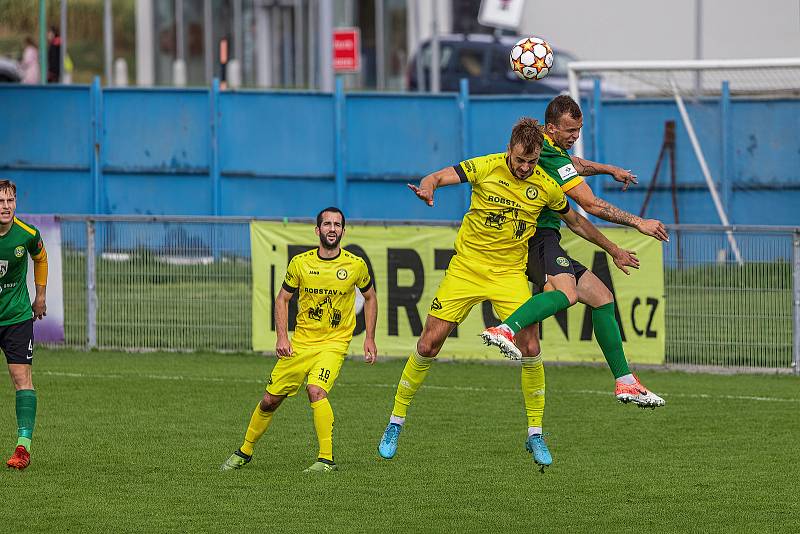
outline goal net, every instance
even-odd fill
[[[720,144],[724,142],[724,133],[719,134],[723,139],[698,134],[708,132],[709,125],[723,133],[726,127],[720,124],[724,117],[724,111],[733,99],[761,100],[794,99],[800,98],[800,58],[782,58],[776,59],[656,61],[590,61],[571,62],[568,66],[569,92],[576,101],[580,98],[615,98],[635,100],[670,100],[677,111],[676,121],[683,127],[676,130],[687,139],[679,140],[690,145],[715,208],[720,225],[730,225],[730,219],[716,184],[723,178],[712,174],[712,168],[725,169],[725,165],[709,165],[708,152],[718,156]],[[732,233],[728,233],[729,253],[737,263],[742,264],[741,252]],[[575,146],[575,155],[585,157],[583,140],[579,139]]]

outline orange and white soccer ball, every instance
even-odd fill
[[[529,37],[519,40],[513,47],[510,54],[510,60],[511,68],[516,75],[521,79],[526,80],[536,80],[541,79],[548,75],[554,63],[554,55],[552,49],[548,43],[542,39],[537,37]]]

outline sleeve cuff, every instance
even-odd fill
[[[461,165],[459,164],[455,164],[457,165],[453,165],[453,168],[459,177],[462,184],[463,183],[468,182],[468,179]]]
[[[292,294],[296,292],[298,288],[293,287],[289,286],[286,282],[283,282],[282,287],[283,289]]]
[[[555,210],[560,214],[565,214],[569,212],[571,208],[569,204],[569,202],[567,202],[564,208],[560,210]]]
[[[363,287],[359,287],[359,291],[360,290],[362,294],[367,291],[371,288],[373,287],[373,281],[371,280],[362,288]]]

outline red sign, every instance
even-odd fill
[[[360,71],[360,30],[357,28],[337,28],[333,30],[333,68],[335,73],[352,73]]]

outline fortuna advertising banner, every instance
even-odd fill
[[[376,343],[381,356],[408,356],[414,349],[429,308],[452,255],[457,231],[456,227],[397,225],[384,226],[348,224],[342,243],[344,248],[364,258],[372,275],[378,299]],[[610,287],[616,298],[618,316],[627,359],[635,363],[660,364],[664,362],[664,287],[661,243],[632,229],[603,229],[605,235],[623,248],[636,251],[642,266],[627,276],[617,268],[606,253],[567,230],[562,230],[562,245],[569,255],[589,268]],[[313,224],[255,221],[251,225],[253,288],[253,350],[269,352],[274,351],[276,339],[273,304],[283,282],[287,265],[292,256],[318,246]],[[579,303],[569,309],[545,320],[542,326],[542,354],[546,361],[573,361],[604,362],[604,357],[594,338],[589,307]],[[489,302],[474,307],[466,319],[447,340],[439,354],[439,358],[493,360],[502,359],[497,348],[483,346],[478,335],[485,327],[497,324],[498,320]],[[363,350],[364,324],[361,295],[356,294],[357,323],[349,354],[361,355]],[[290,336],[297,308],[294,298],[289,310]]]

